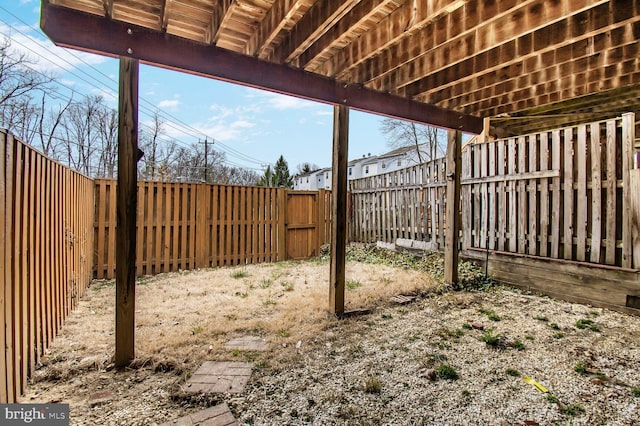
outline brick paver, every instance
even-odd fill
[[[202,365],[187,382],[185,387],[185,391],[194,393],[198,392],[207,393],[237,393],[242,392],[251,374],[253,364],[244,362],[220,362],[206,361]]]
[[[224,403],[201,411],[161,424],[160,426],[230,426],[238,426],[239,424],[233,416],[226,403]]]
[[[267,344],[265,340],[259,337],[253,336],[244,336],[232,340],[226,343],[225,347],[229,349],[234,349],[246,351],[265,351],[267,348]]]

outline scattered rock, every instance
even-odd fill
[[[101,405],[111,401],[115,396],[114,392],[108,391],[99,392],[92,394],[89,398],[89,403],[90,407],[93,407]]]
[[[480,323],[472,323],[471,325],[473,329],[480,330],[484,330],[484,325]]]
[[[437,371],[434,369],[426,369],[421,372],[420,377],[426,378],[427,379],[431,381],[436,381],[438,377]]]

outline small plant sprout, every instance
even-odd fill
[[[294,285],[291,283],[285,281],[281,283],[281,285],[286,292],[290,292],[294,290]]]
[[[640,386],[638,386],[634,388],[633,387],[632,392],[633,396],[637,398],[640,398]]]
[[[491,310],[487,310],[481,309],[480,312],[481,313],[487,316],[488,319],[492,321],[496,322],[501,320],[500,316],[493,311]]]
[[[195,326],[192,330],[192,334],[194,335],[202,333],[204,331],[203,327],[199,326]]]
[[[518,339],[517,339],[513,341],[510,346],[518,350],[523,350],[525,349],[525,345]]]
[[[441,378],[447,380],[457,380],[459,377],[458,373],[456,372],[454,368],[446,364],[441,364],[436,370],[437,375]]]
[[[569,404],[560,408],[560,412],[566,415],[571,416],[576,416],[585,412],[585,411],[584,407],[578,404]]]
[[[579,329],[585,329],[587,328],[595,332],[599,332],[600,330],[598,327],[592,320],[588,319],[579,319],[574,325],[575,327]]]
[[[578,362],[574,368],[574,371],[580,374],[586,374],[587,372],[587,370],[585,364],[581,362]]]
[[[558,333],[554,333],[553,337],[556,339],[560,339],[564,338],[564,334],[560,332],[556,332]]]
[[[559,401],[558,398],[551,394],[552,393],[547,393],[546,398],[550,403],[555,403],[556,405]]]
[[[246,270],[242,269],[240,270],[238,270],[231,273],[231,278],[238,279],[244,278],[249,276],[249,274]]]
[[[465,324],[462,324],[462,328],[467,330],[471,330],[473,328],[471,324],[467,323],[463,323]]]
[[[506,374],[510,376],[517,377],[521,376],[520,375],[520,373],[518,370],[510,368],[507,368],[506,370]]]
[[[493,330],[488,330],[481,336],[481,340],[487,344],[487,346],[496,347],[499,345],[501,339],[501,335],[493,333]]]
[[[272,281],[269,279],[263,279],[260,284],[260,286],[262,289],[266,289],[270,287],[272,285]]]
[[[554,323],[550,323],[549,326],[551,329],[556,330],[560,330],[560,328],[558,324]]]
[[[283,337],[285,338],[290,336],[290,334],[289,330],[285,329],[281,329],[278,331],[278,335],[279,337]]]
[[[345,283],[345,288],[348,290],[352,291],[362,286],[362,284],[360,281],[356,280],[347,280]]]
[[[366,381],[365,383],[364,390],[366,393],[375,394],[380,394],[382,389],[382,384],[379,378],[377,377],[369,377]]]

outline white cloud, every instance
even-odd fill
[[[257,91],[254,89],[248,89],[245,97],[248,99],[252,99],[253,104],[252,105],[257,108],[262,107],[280,110],[297,109],[313,107],[319,104],[308,100],[307,100],[277,93],[265,91]]]
[[[171,99],[173,100],[163,100],[158,103],[158,108],[175,110],[180,105],[180,101],[176,99]]]
[[[231,123],[231,127],[237,129],[242,129],[251,128],[255,127],[255,123],[250,122],[246,120],[238,120],[236,121]]]
[[[106,61],[106,57],[88,53],[76,51],[55,46],[50,40],[34,36],[35,28],[23,25],[13,25],[9,26],[0,22],[0,33],[7,35],[11,42],[11,51],[16,55],[25,55],[32,62],[29,67],[39,72],[52,72],[54,73],[72,70],[80,66],[87,65],[96,65]]]

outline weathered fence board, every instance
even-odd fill
[[[27,381],[40,357],[58,332],[65,318],[76,304],[90,282],[92,269],[94,198],[93,181],[50,160],[4,131],[0,131],[0,254],[2,265],[2,286],[0,290],[0,343],[5,349],[0,359],[0,402],[14,402],[24,390]]]
[[[640,269],[640,265],[635,259],[640,248],[640,240],[634,236],[633,199],[640,190],[631,176],[634,163],[634,120],[631,114],[619,118],[500,140],[469,144],[463,147],[463,166],[461,203],[463,214],[462,247],[467,248],[490,249],[527,255]],[[443,248],[445,163],[441,159],[383,175],[350,181],[354,209],[350,234],[353,241],[370,242],[380,240],[393,243],[397,238],[407,238],[436,243],[437,247]],[[380,222],[374,218],[378,208],[382,210]],[[385,204],[379,203],[377,197],[383,197]]]
[[[165,272],[198,268],[279,261],[289,259],[285,246],[291,237],[291,244],[298,244],[293,258],[306,258],[318,254],[320,245],[329,242],[329,191],[306,192],[312,200],[296,204],[301,195],[281,188],[245,187],[237,186],[143,181],[138,184],[138,206],[136,275],[151,275]],[[94,278],[113,278],[115,270],[115,246],[109,238],[115,234],[115,181],[100,179],[95,181],[96,211],[94,230],[96,237]],[[294,203],[287,215],[286,202]]]

